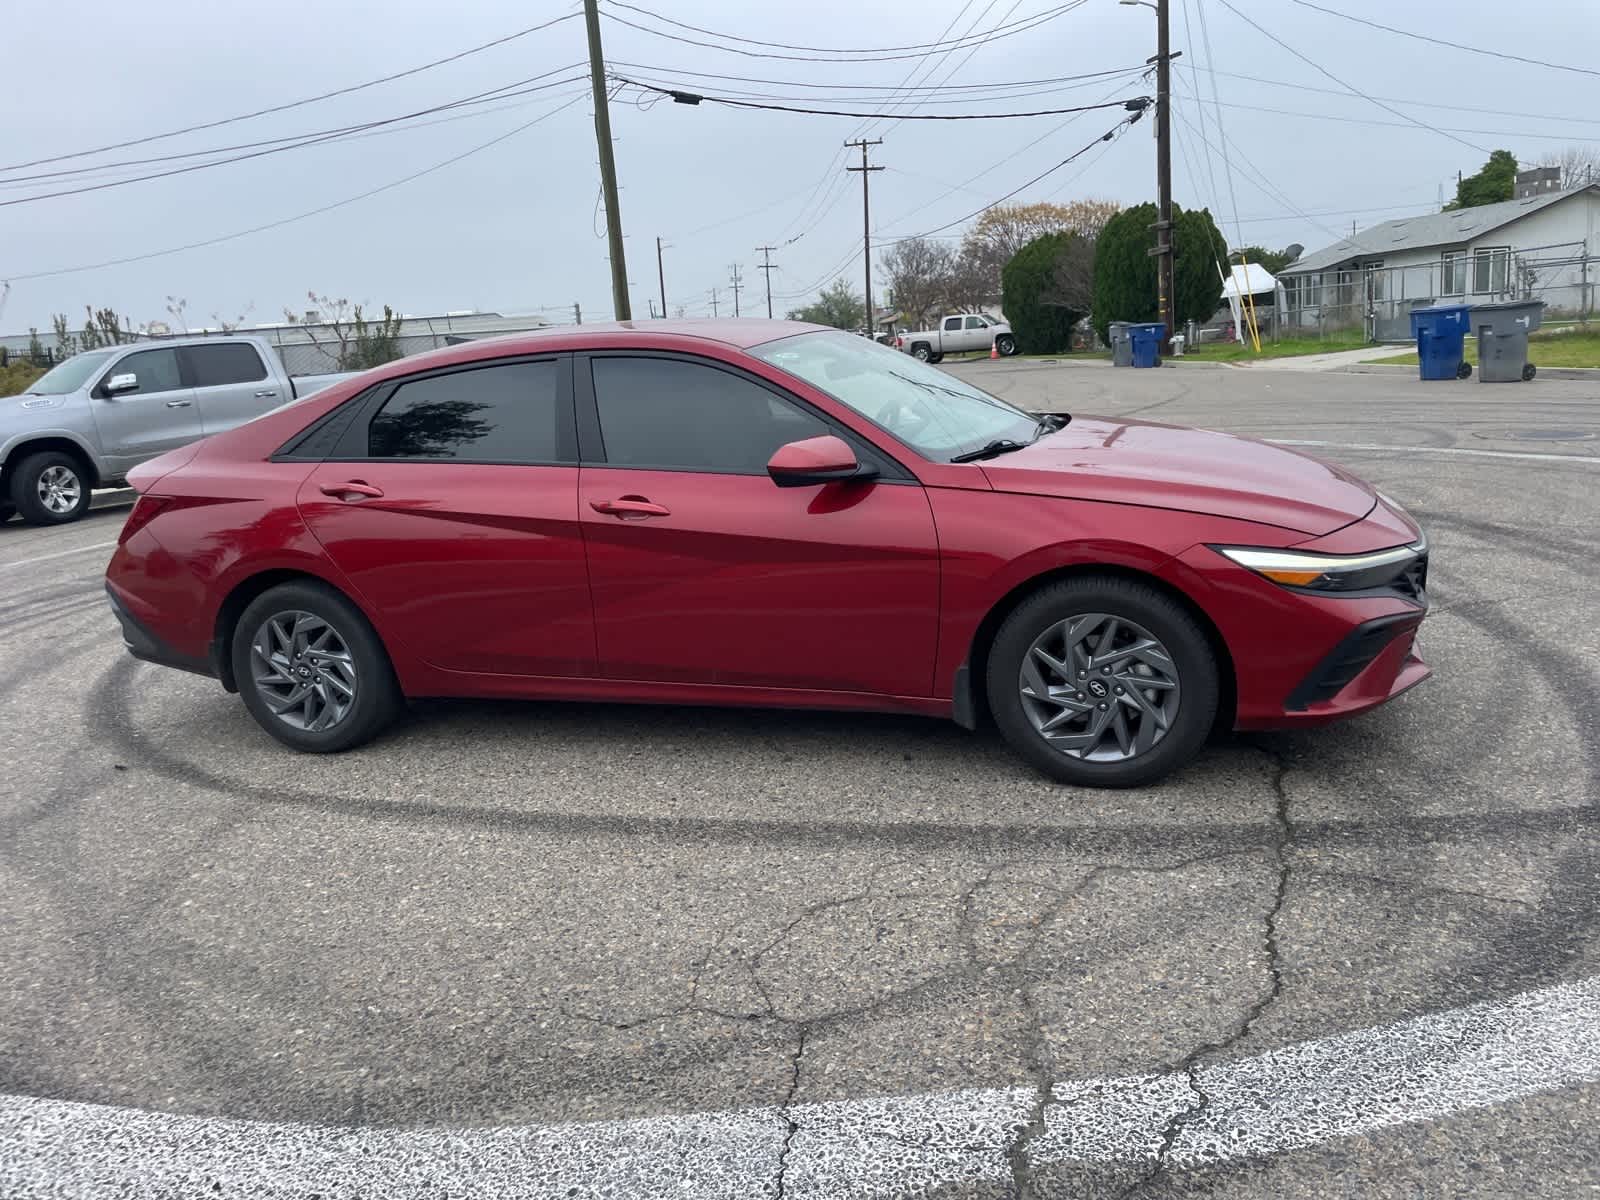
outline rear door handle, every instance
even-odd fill
[[[320,491],[325,495],[348,501],[363,498],[378,498],[384,495],[381,488],[368,484],[363,481],[345,481],[338,483],[320,485]]]
[[[268,389],[264,390],[259,390],[254,392],[254,397],[259,398],[276,398],[279,393],[274,389]]]
[[[634,496],[626,496],[615,500],[591,500],[590,505],[594,511],[623,518],[636,517],[669,516],[671,511],[665,506],[653,503],[642,497]]]
[[[166,407],[171,408],[179,408],[191,406],[192,402],[188,400],[170,400],[166,402]]]

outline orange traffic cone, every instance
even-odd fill
[[[998,360],[1000,356],[997,347],[997,340],[991,342],[991,352],[989,356],[991,360]]]

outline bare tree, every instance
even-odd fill
[[[897,243],[884,254],[880,264],[886,272],[893,304],[915,328],[948,302],[949,284],[955,256],[950,246],[924,238],[912,238]]]
[[[1549,167],[1559,167],[1561,171],[1560,188],[1567,189],[1590,183],[1600,183],[1600,150],[1590,146],[1573,144],[1542,161],[1539,165]]]
[[[1005,265],[1024,246],[1045,233],[1077,233],[1093,241],[1109,220],[1121,210],[1121,205],[1113,201],[1086,199],[1063,204],[1042,203],[998,205],[985,211],[969,229],[962,243],[961,254],[991,280],[993,295],[1000,295],[1000,274]]]

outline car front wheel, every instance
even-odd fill
[[[1203,630],[1181,604],[1147,584],[1115,577],[1085,577],[1048,586],[1022,602],[1002,624],[989,654],[986,684],[990,708],[1003,737],[1020,756],[1058,781],[1081,786],[1130,787],[1152,783],[1191,760],[1204,744],[1215,718],[1220,693],[1219,668]]]
[[[78,520],[87,510],[90,503],[90,486],[81,463],[71,455],[60,451],[45,451],[27,456],[18,465],[11,479],[10,502],[26,522],[36,525],[58,525]]]
[[[398,715],[403,701],[388,655],[366,618],[350,601],[330,588],[310,581],[283,584],[266,591],[248,606],[235,628],[231,648],[234,676],[247,710],[268,733],[294,749],[315,753],[341,752],[371,740]]]
[[[1017,348],[1014,338],[1009,335],[1000,335],[995,341],[997,352],[1002,356],[1010,357],[1016,354]]]

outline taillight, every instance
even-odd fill
[[[126,520],[118,539],[120,546],[144,527],[171,504],[171,497],[146,495],[140,495]]]

